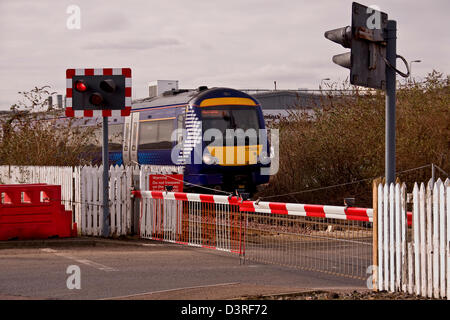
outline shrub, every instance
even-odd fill
[[[278,128],[280,133],[280,165],[278,173],[272,177],[268,188],[256,196],[276,201],[331,204],[343,205],[343,198],[355,196],[357,206],[372,206],[372,179],[384,176],[385,146],[385,98],[383,90],[361,90],[345,82],[339,85],[333,84],[321,92],[321,108],[315,108],[311,115],[299,105],[285,117],[280,117],[271,123],[272,128]],[[433,163],[449,173],[450,137],[449,127],[450,121],[449,78],[433,70],[422,83],[407,81],[398,85],[397,93],[396,154],[396,169],[399,179],[406,182],[423,181],[431,177],[431,170],[429,166],[410,172],[403,171]],[[287,196],[274,196],[288,193],[295,193]],[[340,187],[323,188],[340,184]],[[305,191],[319,189],[312,192]]]
[[[72,166],[89,163],[92,146],[90,142],[94,136],[95,126],[85,130],[80,129],[73,118],[63,120],[59,119],[63,114],[63,110],[55,109],[48,105],[48,97],[52,94],[47,86],[35,88],[29,91],[19,92],[22,96],[22,100],[12,106],[10,112],[4,113],[0,119],[1,130],[0,135],[0,165],[41,165],[64,166]]]

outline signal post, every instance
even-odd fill
[[[341,45],[345,48],[351,48],[350,52],[333,56],[333,62],[343,67],[350,69],[350,83],[354,85],[383,90],[386,92],[386,116],[385,139],[385,169],[386,183],[393,183],[395,179],[395,153],[396,147],[395,143],[396,77],[397,72],[404,77],[409,76],[409,68],[405,59],[396,53],[396,21],[388,19],[388,14],[354,2],[352,2],[352,25],[324,32],[326,38]],[[408,71],[404,74],[396,69],[396,61],[397,57],[401,58],[405,63]]]
[[[67,117],[102,117],[102,131],[103,135],[102,144],[103,174],[103,223],[102,236],[107,237],[110,232],[109,227],[110,223],[109,202],[109,171],[108,138],[108,117],[113,116],[129,116],[131,111],[131,68],[103,68],[101,69],[67,69],[66,72],[66,108],[65,112]]]

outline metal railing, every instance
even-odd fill
[[[243,213],[239,210],[238,199],[234,197],[166,192],[142,191],[133,193],[141,202],[140,227],[140,236],[144,238],[193,246],[215,249],[244,255],[244,242],[245,222]]]
[[[367,267],[372,264],[372,222],[313,217],[306,217],[265,213],[248,213],[247,218],[246,244],[245,259],[293,267],[305,270],[316,271],[360,279],[367,279]]]
[[[141,206],[140,223],[140,236],[144,238],[200,247],[205,247],[235,253],[245,260],[276,264],[360,279],[366,279],[368,268],[372,263],[372,209],[278,203],[245,201],[235,197],[154,191],[135,191],[134,195],[140,199]]]

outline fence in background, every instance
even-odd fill
[[[100,235],[103,218],[102,192],[103,188],[102,183],[102,167],[93,167],[89,166],[79,167],[33,166],[0,166],[0,183],[4,184],[43,183],[61,185],[61,201],[67,210],[73,211],[73,220],[77,223],[79,235]],[[130,196],[133,167],[110,166],[110,197],[111,229],[111,235],[124,235],[129,233],[131,225],[131,214],[132,212]]]
[[[61,199],[66,209],[73,211],[73,220],[77,223],[79,234],[93,236],[101,235],[103,219],[103,203],[102,166],[98,167],[93,166],[73,167],[51,166],[0,166],[0,184],[46,183],[60,185],[62,190]],[[110,202],[110,236],[117,236],[131,234],[133,215],[132,201],[130,195],[133,183],[133,174],[140,178],[140,183],[144,190],[148,190],[150,174],[163,174],[182,173],[182,167],[172,166],[158,166],[145,165],[141,166],[110,166],[109,194]]]
[[[76,218],[80,230],[82,235],[97,236],[102,235],[103,217],[103,166],[98,167],[85,167],[79,168],[79,180],[80,178],[79,190],[81,206]],[[132,208],[130,193],[132,186],[132,181],[133,167],[110,166],[109,193],[109,198],[110,204],[109,208],[110,218],[110,235],[126,235],[131,232]]]
[[[245,201],[241,206],[241,210],[246,211],[247,223],[245,251],[245,258],[255,261],[278,264],[306,270],[316,271],[364,280],[368,278],[367,271],[372,262],[372,210],[360,208],[282,203]]]
[[[376,248],[377,252],[376,263],[379,267],[375,269],[374,277],[376,288],[380,290],[393,291],[401,291],[428,297],[441,298],[450,297],[450,179],[443,182],[439,179],[436,183],[429,181],[426,187],[423,183],[414,185],[412,196],[412,226],[408,227],[406,212],[407,208],[406,188],[405,184],[377,185],[377,206],[376,211],[377,217],[374,230],[377,234]]]
[[[161,192],[155,191],[135,191],[134,196],[140,199],[141,208],[140,219],[140,237],[148,239],[157,240],[236,253],[240,255],[244,254],[245,234],[245,219],[239,209],[238,198],[218,195],[208,195],[188,193]]]
[[[0,167],[0,184],[19,184],[42,183],[52,184],[61,186],[61,200],[64,205],[66,210],[74,210],[73,204],[76,202],[74,191],[74,180],[77,180],[72,167],[62,166],[12,166],[4,165]]]

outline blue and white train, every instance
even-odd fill
[[[257,139],[234,139],[232,144],[203,138],[208,129],[217,129],[225,136],[227,129],[241,129],[246,132],[250,129],[260,132],[265,132],[265,121],[258,101],[246,93],[233,89],[200,87],[196,90],[170,90],[158,96],[133,101],[131,115],[127,117],[110,117],[109,122],[109,160],[111,164],[173,165],[182,166],[186,192],[193,186],[202,186],[218,190],[248,192],[253,194],[258,186],[268,183],[269,175],[263,173],[265,167],[267,172],[270,165],[270,148],[266,134],[259,135]],[[99,119],[91,119],[82,123],[86,126],[94,125]],[[100,142],[101,126],[97,133]]]

